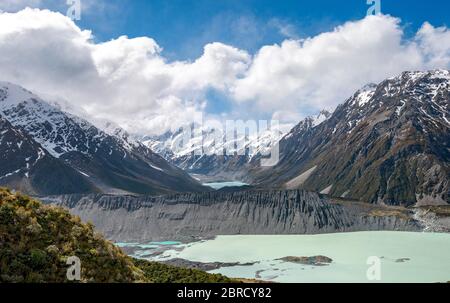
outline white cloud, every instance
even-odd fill
[[[450,33],[447,28],[435,28],[426,23],[419,32],[416,38],[405,42],[398,19],[386,16],[371,16],[360,21],[347,23],[329,32],[304,40],[286,40],[280,45],[265,46],[256,55],[252,65],[244,78],[238,80],[233,90],[234,97],[241,102],[252,102],[267,110],[277,110],[281,109],[303,111],[309,109],[333,108],[360,87],[369,82],[377,82],[406,70],[441,68],[449,68]]]
[[[430,23],[425,23],[419,31],[416,37],[417,41],[422,53],[424,58],[427,62],[427,65],[433,67],[437,68],[442,67],[448,67],[450,59],[450,31],[445,27],[434,28]]]
[[[153,39],[145,37],[130,39],[124,36],[114,40],[98,44],[94,43],[90,32],[81,30],[69,19],[61,14],[46,10],[26,9],[15,14],[5,13],[0,15],[0,73],[5,80],[17,83],[31,89],[61,96],[82,107],[90,114],[97,118],[110,119],[124,126],[136,125],[139,131],[156,131],[168,125],[175,126],[191,117],[193,112],[204,110],[204,91],[208,88],[227,89],[239,75],[246,71],[250,56],[245,52],[220,43],[209,44],[205,46],[204,54],[194,62],[167,62],[161,55],[161,49]]]
[[[269,21],[269,25],[276,28],[282,36],[291,39],[298,39],[298,34],[294,25],[284,21],[277,18],[274,18]]]
[[[206,93],[209,89],[216,89],[233,101],[233,114],[243,113],[248,118],[253,112],[256,120],[262,116],[273,116],[278,119],[294,122],[306,114],[322,108],[333,108],[360,87],[369,82],[378,81],[406,70],[449,67],[450,34],[447,28],[437,28],[425,23],[415,37],[405,41],[398,19],[385,16],[372,16],[360,21],[347,23],[330,32],[303,40],[287,40],[279,45],[264,46],[253,56],[242,50],[218,42],[205,45],[203,54],[193,62],[183,61],[169,62],[164,56],[164,52],[154,39],[147,37],[130,39],[125,36],[103,43],[94,43],[92,32],[81,29],[68,18],[61,14],[45,10],[28,9],[15,13],[1,13],[0,18],[0,79],[20,84],[30,89],[60,96],[83,109],[95,118],[109,119],[129,129],[141,132],[159,132],[187,121],[205,110],[207,102]]]

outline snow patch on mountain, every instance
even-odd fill
[[[280,142],[281,160],[271,171],[262,169],[252,165],[250,182],[263,186],[284,186],[290,188],[305,188],[328,194],[375,203],[382,201],[389,204],[402,204],[411,205],[415,203],[429,202],[449,203],[448,192],[448,168],[450,123],[450,73],[445,69],[423,72],[406,72],[382,81],[376,86],[370,84],[359,90],[342,104],[337,107],[330,119],[316,127],[312,127],[309,119],[302,121]],[[304,174],[317,165],[316,170],[310,175]],[[378,181],[374,176],[382,176]]]
[[[357,93],[354,99],[354,102],[360,106],[361,107],[362,107],[370,101],[374,95],[377,85],[372,83],[365,86],[357,92]]]
[[[304,132],[308,130],[316,127],[320,125],[326,121],[330,118],[332,114],[330,111],[326,110],[322,110],[316,115],[310,116],[306,118],[302,121],[296,126],[288,133],[284,136],[284,139],[287,139],[300,132]]]
[[[13,148],[21,149],[23,145],[20,134],[12,134],[8,137],[14,140],[11,144],[2,141],[2,147],[6,152],[6,161],[14,158],[14,171],[20,167],[26,168],[17,179],[26,190],[32,190],[36,189],[40,192],[68,190],[81,191],[98,190],[104,192],[113,193],[117,191],[133,193],[165,193],[175,191],[196,191],[203,190],[202,186],[183,171],[168,163],[161,157],[154,153],[142,143],[134,139],[125,131],[113,123],[105,123],[101,128],[90,122],[67,111],[73,111],[73,108],[51,102],[47,102],[31,92],[17,85],[5,82],[0,82],[0,123],[4,118],[1,131],[8,130],[21,131],[30,142],[26,147],[29,152],[21,151],[15,158]],[[55,170],[54,178],[67,174],[64,185],[59,188],[56,183],[42,184],[33,183],[32,188],[27,188],[31,183],[23,182],[23,176],[28,177],[28,172],[33,172],[32,178],[46,169]],[[24,161],[33,152],[31,161],[39,161],[41,155],[36,151],[43,149],[46,163],[35,171],[28,170],[31,165],[30,161]],[[4,166],[1,174],[10,174],[13,170]],[[72,182],[75,178],[78,182]]]
[[[53,156],[58,158],[67,153],[75,151],[88,154],[96,144],[97,149],[108,136],[112,136],[120,141],[123,148],[129,152],[138,147],[139,143],[131,139],[126,132],[118,127],[104,127],[109,133],[103,131],[84,119],[63,110],[64,106],[62,107],[48,103],[29,91],[17,85],[0,81],[0,112],[14,125],[24,129]]]
[[[177,158],[193,154],[200,156],[203,155],[223,155],[225,150],[227,155],[237,153],[241,155],[246,154],[251,157],[259,153],[267,153],[271,148],[275,144],[282,138],[283,132],[278,128],[273,128],[251,134],[245,134],[232,135],[225,133],[221,130],[213,129],[209,127],[205,127],[191,133],[190,137],[181,131],[166,133],[158,137],[150,137],[144,138],[142,142],[147,146],[159,154],[166,157],[168,156]]]

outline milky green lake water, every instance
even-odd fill
[[[173,258],[181,258],[193,261],[206,262],[259,262],[250,266],[242,266],[224,267],[210,272],[223,274],[230,277],[253,278],[278,282],[358,282],[362,283],[383,282],[445,282],[450,281],[450,234],[397,232],[356,232],[319,235],[280,235],[258,236],[239,235],[235,236],[220,236],[215,239],[194,243],[178,245],[178,249],[184,247],[182,251],[170,250],[152,260],[161,260]],[[315,256],[322,255],[332,258],[333,262],[327,266],[313,266],[292,263],[276,260],[288,256]],[[377,257],[379,261],[379,267],[374,263],[367,264],[370,257]],[[377,277],[378,271],[380,280],[371,280]],[[370,274],[368,279],[367,273],[370,268]]]
[[[237,181],[231,181],[229,182],[219,182],[205,183],[202,185],[208,186],[216,190],[217,190],[228,187],[240,187],[248,185],[249,184]]]

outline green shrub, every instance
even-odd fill
[[[145,282],[168,283],[233,282],[222,275],[213,275],[197,270],[184,269],[141,260],[135,260],[127,256],[117,247],[95,232],[92,224],[85,224],[81,222],[80,218],[72,216],[65,209],[53,206],[46,205],[19,194],[14,194],[7,190],[0,188],[0,282],[43,282],[50,283],[67,282],[66,274],[69,267],[66,263],[67,259],[72,256],[78,257],[81,262],[81,282]]]
[[[39,269],[46,265],[47,261],[47,256],[46,252],[39,249],[34,249],[33,247],[30,252],[30,266],[34,269]]]

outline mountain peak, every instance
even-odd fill
[[[399,78],[406,77],[418,79],[420,78],[429,77],[444,79],[450,79],[450,74],[449,70],[443,69],[434,69],[436,70],[422,71],[406,71],[404,72],[399,76],[393,78]]]
[[[437,70],[421,71],[406,71],[396,76],[387,79],[386,81],[392,83],[397,83],[402,85],[406,87],[413,86],[419,83],[428,82],[450,83],[450,74],[449,70],[443,69],[435,69]]]
[[[9,181],[14,182],[17,189],[23,190],[34,193],[55,193],[50,191],[47,185],[34,180],[41,178],[42,170],[38,167],[25,177],[28,180],[20,179],[19,173],[25,168],[31,167],[30,161],[36,158],[41,166],[46,165],[45,169],[49,169],[46,179],[50,180],[52,173],[70,174],[77,184],[88,183],[82,188],[59,188],[59,193],[71,193],[80,191],[95,191],[111,193],[163,193],[189,190],[194,191],[203,190],[202,186],[184,172],[170,164],[142,144],[131,139],[125,131],[110,124],[108,133],[104,131],[80,117],[70,114],[47,102],[25,89],[17,85],[5,82],[0,82],[0,115],[10,124],[3,124],[3,130],[8,131],[9,137],[1,142],[0,147],[10,151],[13,140],[20,150],[19,157],[9,169],[0,169],[0,180],[5,185],[9,185]],[[13,136],[15,129],[24,133],[31,143],[25,146],[20,134]],[[41,161],[40,152],[41,148],[48,152],[46,164]],[[4,161],[11,161],[11,156]],[[56,171],[59,166],[60,172]]]
[[[368,103],[374,95],[378,85],[373,83],[368,83],[370,84],[367,84],[357,91],[353,97],[353,98],[352,104],[359,105],[357,106],[362,107]]]
[[[448,167],[450,134],[449,111],[450,76],[446,69],[424,72],[406,72],[396,77],[387,79],[377,85],[367,85],[358,91],[343,104],[339,106],[327,122],[311,128],[310,120],[299,123],[280,143],[280,163],[270,171],[255,168],[252,182],[264,186],[291,186],[319,192],[326,192],[330,195],[375,203],[400,204],[449,204],[448,187]]]
[[[17,104],[30,99],[34,98],[39,99],[36,95],[22,87],[18,85],[7,82],[0,81],[0,108]]]
[[[320,111],[317,115],[313,115],[309,116],[304,119],[299,123],[288,133],[284,136],[284,139],[287,139],[297,134],[306,132],[307,131],[320,125],[324,122],[328,120],[332,115],[333,114],[329,111],[324,109]]]
[[[317,116],[313,118],[313,125],[314,127],[319,125],[331,117],[332,113],[330,111],[323,109],[325,110],[321,110]]]

